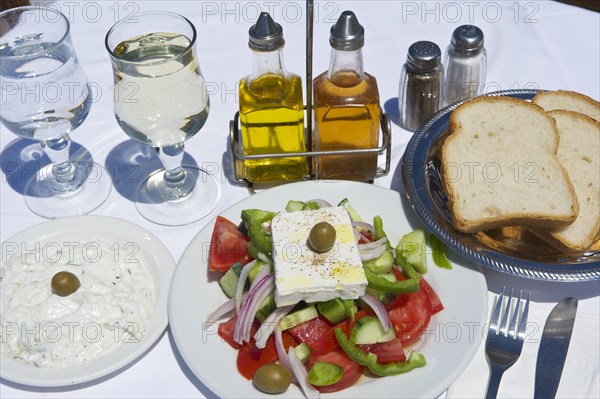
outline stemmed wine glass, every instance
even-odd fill
[[[126,134],[133,139],[155,148],[164,168],[151,174],[140,186],[136,195],[136,205],[139,212],[150,221],[165,225],[180,225],[193,222],[209,214],[216,206],[220,198],[220,186],[212,175],[201,169],[190,166],[182,166],[184,151],[184,142],[199,132],[206,122],[209,111],[209,101],[204,80],[195,51],[196,31],[192,23],[184,17],[171,12],[147,12],[133,15],[115,24],[107,34],[105,43],[111,58],[115,85],[115,95],[114,102],[116,119]]]
[[[97,208],[107,197],[111,188],[111,179],[104,169],[95,163],[79,160],[69,160],[70,142],[69,133],[79,127],[88,115],[92,102],[92,96],[86,75],[77,58],[70,36],[70,24],[65,16],[54,9],[36,6],[13,8],[0,13],[0,81],[2,92],[2,103],[0,109],[0,119],[6,128],[21,137],[38,140],[52,163],[41,169],[25,185],[24,193],[27,206],[35,213],[48,218],[85,214]]]

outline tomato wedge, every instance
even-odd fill
[[[375,344],[363,345],[357,345],[358,348],[366,352],[372,353],[377,355],[377,359],[379,363],[384,364],[396,362],[404,362],[406,359],[403,346],[401,342],[400,338],[397,337],[393,340],[388,342]]]
[[[260,367],[266,364],[274,363],[279,359],[277,353],[274,337],[272,334],[267,341],[265,348],[259,349],[254,343],[254,342],[246,344],[240,348],[237,358],[237,367],[239,372],[246,378],[250,380],[253,379],[256,372]],[[290,346],[295,347],[296,343],[293,337],[285,332],[283,332],[282,337],[284,347],[286,352]]]
[[[240,232],[236,225],[224,217],[217,216],[210,243],[208,264],[211,271],[226,271],[234,264],[238,262],[244,264],[248,263],[251,259],[247,251],[247,244],[250,239]]]
[[[323,393],[329,393],[339,391],[347,388],[353,385],[361,376],[363,367],[351,360],[341,348],[338,348],[323,355],[311,355],[307,364],[307,370],[309,371],[316,362],[327,362],[335,364],[339,366],[343,369],[343,374],[340,380],[334,384],[327,386],[315,386],[316,389]]]
[[[329,331],[331,327],[328,321],[321,317],[319,317],[300,324],[287,330],[295,339],[299,343],[305,342],[312,349],[311,345],[316,342]]]
[[[425,279],[422,275],[419,282],[420,290],[425,290],[430,300],[432,309],[432,315],[444,309],[443,305],[440,299],[437,294]],[[392,271],[396,277],[398,281],[406,280],[406,278],[400,270],[393,268]]]
[[[432,312],[432,307],[431,302],[425,290],[421,288],[418,292],[407,294],[399,294],[387,307],[392,324],[396,331],[396,335],[400,340],[403,346],[407,347],[417,342],[429,323]]]
[[[420,289],[425,290],[431,302],[432,310],[432,315],[437,313],[444,309],[443,305],[437,294],[425,279],[422,277],[420,280]]]

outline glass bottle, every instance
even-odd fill
[[[243,150],[245,155],[272,154],[307,151],[304,128],[304,110],[301,77],[289,72],[285,68],[283,53],[284,42],[282,26],[274,22],[269,13],[263,12],[249,31],[249,46],[253,54],[253,65],[251,73],[239,82],[239,103]],[[283,158],[268,158],[244,161],[243,175],[249,182],[270,184],[304,179],[308,173],[306,157],[285,157]]]
[[[414,131],[440,109],[442,102],[442,90],[444,78],[444,72],[441,60],[441,50],[435,43],[427,41],[419,41],[409,46],[407,60],[402,69],[400,81],[399,96],[399,112],[401,122],[404,128],[410,131]]]
[[[375,78],[363,70],[362,48],[364,44],[364,29],[359,23],[354,13],[345,10],[331,29],[330,44],[332,48],[329,69],[314,79],[313,85],[314,95],[314,123],[313,144],[314,150],[335,150],[376,148],[378,144],[380,120],[380,103],[377,83]],[[314,170],[316,179],[338,179],[362,181],[370,181],[375,178],[377,169],[377,153],[358,154],[314,157]]]
[[[446,68],[444,88],[444,105],[448,105],[460,101],[482,94],[485,82],[487,55],[484,46],[484,36],[482,31],[478,27],[471,25],[463,25],[454,30],[450,44],[447,49],[444,58],[444,64]]]

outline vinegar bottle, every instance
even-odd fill
[[[380,120],[379,94],[376,79],[364,71],[363,66],[362,48],[364,43],[364,29],[359,23],[354,13],[350,11],[344,11],[331,29],[330,42],[332,49],[329,70],[314,79],[314,121],[313,144],[315,150],[335,150],[376,148],[378,144]],[[364,154],[338,155],[315,157],[314,166],[315,177],[319,179],[338,179],[362,181],[370,181],[375,178],[377,170],[377,153],[368,153]]]
[[[239,82],[239,102],[243,149],[245,155],[272,154],[307,151],[304,129],[304,111],[302,91],[302,82],[299,76],[286,71],[282,50],[285,42],[281,25],[275,23],[268,13],[263,12],[249,31],[249,46],[253,54],[253,65],[251,73]],[[244,161],[243,175],[249,181],[255,183],[279,183],[304,179],[308,173],[306,157],[286,157],[282,158],[269,158]]]

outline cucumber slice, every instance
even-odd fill
[[[316,308],[313,304],[307,307],[289,314],[283,318],[280,322],[280,326],[281,330],[286,330],[313,319],[318,317],[318,313]]]
[[[256,313],[255,318],[259,320],[261,323],[275,310],[277,306],[275,300],[274,294],[272,292],[268,297],[264,299]]]
[[[426,241],[424,229],[415,229],[414,231],[403,236],[396,248],[397,261],[411,266],[418,272],[422,274],[426,273],[427,269],[426,254]]]
[[[289,200],[285,208],[286,211],[291,212],[295,211],[299,211],[303,210],[306,203],[299,201]]]
[[[248,280],[249,278],[250,283],[252,283],[260,271],[265,267],[270,267],[270,265],[269,264],[258,259],[257,258],[256,262],[250,271],[248,275]]]
[[[311,350],[306,343],[302,342],[302,343],[294,348],[295,353],[298,358],[302,363],[306,363],[308,360],[311,354]]]
[[[349,198],[345,198],[337,205],[339,206],[343,206],[347,210],[351,217],[352,221],[363,221],[363,220],[358,213],[351,205],[348,199]]]
[[[230,298],[234,297],[236,292],[237,287],[240,273],[242,268],[242,264],[238,262],[231,266],[231,267],[221,278],[218,282],[219,285],[227,297]]]
[[[310,201],[303,206],[302,210],[316,210],[320,209],[319,205],[316,202]]]
[[[384,254],[377,258],[372,260],[363,262],[363,267],[368,268],[372,273],[377,274],[387,273],[390,272],[395,262],[394,257],[390,251],[386,251]]]
[[[308,379],[311,384],[315,386],[328,386],[334,384],[340,380],[344,373],[342,368],[336,364],[331,363],[327,362],[316,362],[311,369],[308,374]]]
[[[386,333],[381,323],[376,317],[366,316],[359,320],[350,333],[350,340],[356,344],[372,344],[392,341],[396,336],[394,328],[390,328]]]
[[[322,315],[333,324],[337,324],[338,323],[347,317],[346,307],[344,305],[341,299],[337,298],[325,302],[317,303],[317,308],[320,314]]]

